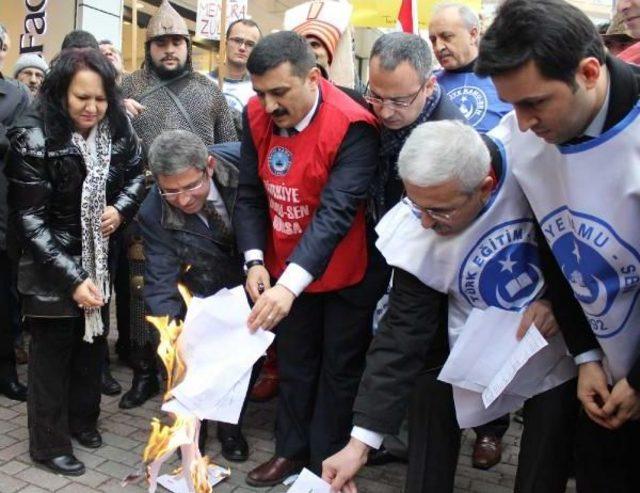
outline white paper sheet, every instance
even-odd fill
[[[330,484],[327,483],[307,469],[306,468],[301,471],[298,477],[289,490],[287,490],[287,493],[330,493]]]
[[[252,334],[246,325],[250,310],[243,287],[239,286],[231,290],[224,289],[212,296],[204,299],[193,298],[186,316],[184,328],[177,342],[180,354],[186,365],[187,370],[183,381],[172,390],[172,394],[180,404],[201,419],[207,419],[237,424],[240,412],[249,381],[252,367],[256,360],[262,356],[274,338],[274,333],[260,330]],[[162,410],[168,410],[175,405],[165,405]]]
[[[522,317],[521,313],[491,308],[484,310],[474,309],[469,315],[438,378],[454,386],[454,398],[459,425],[463,428],[480,425],[518,408],[527,398],[554,387],[575,376],[576,370],[567,354],[563,339],[559,334],[547,342],[533,326],[521,341],[517,341],[516,334]]]
[[[500,396],[514,379],[519,370],[538,352],[547,346],[547,342],[534,324],[527,331],[524,337],[518,343],[499,370],[494,376],[482,393],[483,404],[487,408]]]
[[[159,484],[168,490],[173,493],[190,493],[188,488],[187,481],[181,475],[177,476],[166,474],[158,477],[158,484]],[[224,480],[229,476],[229,470],[219,466],[212,466],[214,465],[208,467],[209,481],[210,486],[214,486]]]

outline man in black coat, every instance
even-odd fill
[[[213,156],[209,155],[203,141],[196,135],[184,129],[161,132],[149,149],[148,163],[156,181],[142,205],[137,218],[142,232],[145,255],[145,270],[143,296],[148,314],[154,316],[168,316],[174,319],[184,319],[186,308],[178,290],[178,283],[185,285],[192,294],[199,297],[211,296],[223,288],[232,288],[243,283],[242,260],[236,249],[231,220],[235,203],[238,180],[237,162],[239,155],[239,143],[218,144],[211,147]],[[222,455],[230,461],[245,461],[248,456],[248,447],[239,426],[219,422],[217,435],[222,444]],[[206,426],[201,428],[201,449],[206,436]]]
[[[11,328],[10,302],[15,298],[11,288],[12,272],[11,265],[7,252],[6,236],[8,212],[7,203],[7,184],[4,172],[4,157],[9,145],[6,135],[6,131],[29,104],[29,93],[25,86],[16,81],[4,79],[0,72],[0,393],[12,399],[25,401],[27,392],[26,386],[20,384],[17,378],[13,336]],[[0,28],[0,49],[1,51],[4,38]]]

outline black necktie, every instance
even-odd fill
[[[300,132],[295,128],[289,128],[285,130],[287,131],[288,137],[292,137],[298,134]]]
[[[206,201],[203,211],[209,223],[209,229],[221,236],[225,243],[229,243],[233,242],[233,231],[228,227],[223,219],[216,209],[214,202],[210,201]]]

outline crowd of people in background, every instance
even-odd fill
[[[11,67],[4,66],[12,35],[0,23],[0,395],[27,403],[30,457],[52,473],[74,476],[85,474],[85,466],[73,453],[72,438],[87,448],[101,448],[100,395],[120,395],[119,408],[136,408],[161,392],[163,376],[157,357],[158,336],[146,315],[183,319],[187,310],[177,285],[202,298],[244,284],[251,309],[246,329],[275,331],[275,343],[255,366],[239,422],[215,425],[223,456],[233,462],[246,461],[252,452],[241,428],[248,401],[276,399],[275,454],[245,475],[251,487],[272,487],[306,466],[340,492],[355,493],[359,469],[395,461],[407,462],[407,493],[453,492],[460,441],[460,390],[438,377],[474,308],[522,311],[519,339],[534,325],[558,357],[536,367],[529,394],[512,410],[523,423],[515,491],[563,493],[572,475],[580,493],[638,492],[635,462],[640,453],[640,274],[639,182],[640,145],[640,0],[618,0],[611,24],[596,27],[583,12],[563,0],[505,0],[484,32],[476,12],[461,3],[441,3],[431,12],[427,39],[403,32],[384,33],[372,45],[365,86],[354,71],[351,32],[343,27],[337,5],[290,16],[288,29],[266,35],[252,19],[240,19],[227,26],[223,81],[218,68],[205,75],[193,69],[191,35],[183,18],[164,0],[147,24],[143,66],[127,73],[118,44],[82,31],[69,32],[54,59],[23,52]],[[511,415],[488,410],[474,425],[473,467],[487,470],[499,463]],[[133,370],[128,390],[111,375],[108,335],[117,328],[116,356]],[[28,364],[28,385],[18,379],[17,365]],[[206,454],[207,422],[202,423],[199,447]]]

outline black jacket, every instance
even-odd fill
[[[79,316],[80,312],[72,299],[73,291],[88,275],[81,265],[81,240],[80,205],[82,185],[86,174],[83,159],[78,149],[70,143],[58,147],[47,142],[42,119],[34,108],[21,118],[9,132],[10,148],[7,158],[6,173],[9,183],[8,198],[11,224],[16,226],[15,233],[19,250],[18,288],[23,297],[23,312],[31,316]],[[140,205],[144,192],[143,177],[140,164],[141,150],[137,137],[131,128],[126,136],[113,140],[110,167],[106,188],[107,204],[115,207],[123,217],[125,223],[131,220]]]
[[[221,232],[206,226],[202,220],[194,214],[186,214],[170,205],[160,196],[158,189],[155,184],[141,206],[137,219],[143,234],[145,254],[145,280],[143,294],[149,314],[157,316],[167,315],[173,318],[183,318],[185,308],[177,287],[179,282],[183,284],[195,295],[201,297],[209,296],[224,288],[231,288],[243,283],[242,261],[233,241],[228,242]],[[210,152],[217,158],[213,180],[231,218],[233,212],[236,196],[238,177],[239,143],[227,143],[210,146]]]
[[[396,434],[405,416],[410,394],[418,375],[441,368],[449,355],[447,318],[448,296],[427,286],[414,276],[405,271],[395,268],[393,283],[389,298],[389,307],[380,324],[367,355],[367,362],[354,405],[354,424],[379,433]]]

